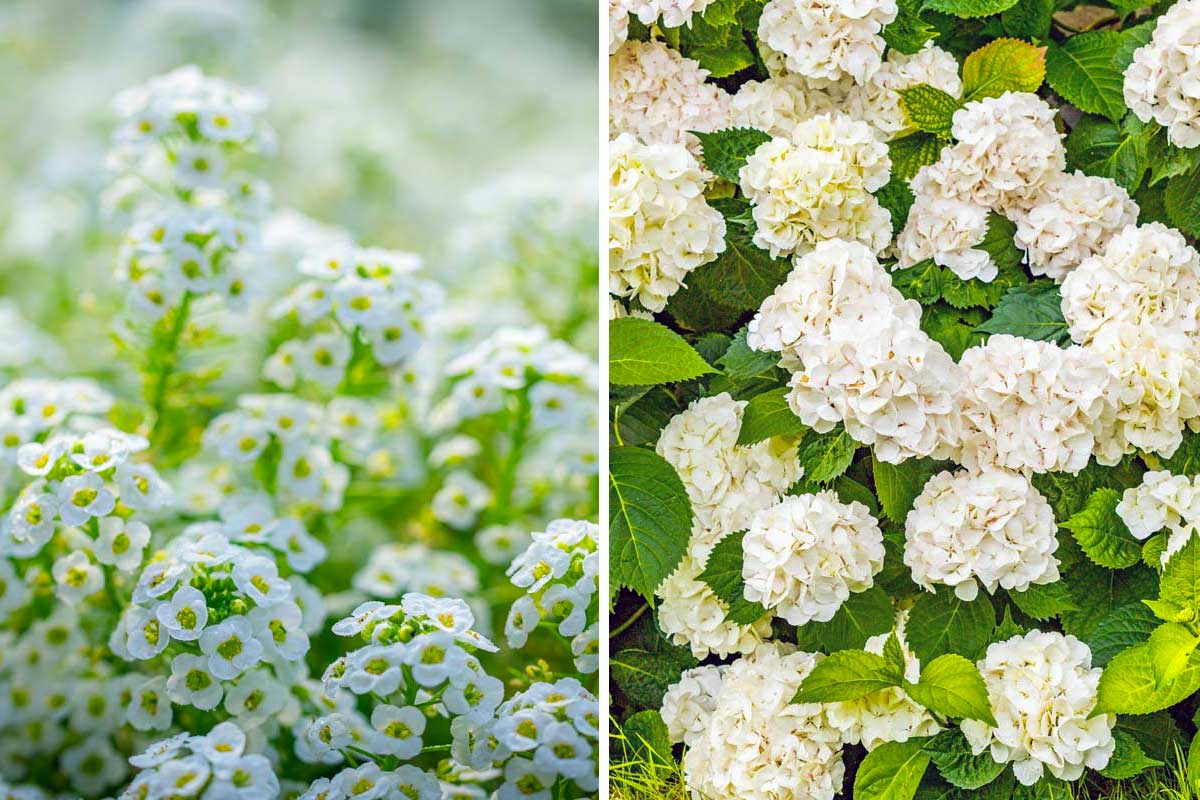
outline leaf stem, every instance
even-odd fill
[[[644,603],[624,621],[618,626],[610,632],[609,637],[611,640],[627,629],[643,615],[650,607],[649,603]]]
[[[154,416],[149,438],[153,441],[162,421],[165,408],[169,384],[178,364],[179,345],[190,314],[190,308],[193,296],[190,290],[185,290],[180,304],[175,310],[175,314],[166,344],[166,351],[158,367],[152,399],[152,405]]]

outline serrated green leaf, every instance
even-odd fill
[[[924,743],[921,748],[928,754],[943,778],[954,786],[963,789],[978,789],[991,783],[1006,769],[1006,763],[997,763],[986,750],[978,755],[973,754],[971,746],[961,731],[955,728],[951,728],[942,731]]]
[[[911,608],[906,634],[910,647],[923,664],[947,653],[955,653],[968,658],[976,658],[987,644],[995,625],[995,611],[986,595],[981,594],[971,602],[960,600],[948,587],[939,587],[937,593],[922,593]]]
[[[949,140],[953,115],[961,106],[961,102],[944,91],[927,84],[919,84],[898,91],[902,107],[909,122],[920,130],[934,135],[941,139]]]
[[[712,132],[693,132],[700,141],[702,149],[702,160],[706,168],[722,179],[735,183],[739,182],[739,171],[756,149],[764,143],[771,140],[771,136],[759,130],[751,128],[731,128]]]
[[[939,267],[932,259],[927,259],[911,266],[893,272],[891,276],[893,285],[905,298],[916,300],[924,305],[932,304],[941,298],[943,283],[948,272]]]
[[[1064,141],[1069,169],[1077,169],[1089,175],[1111,178],[1131,193],[1136,192],[1141,185],[1149,168],[1148,149],[1149,136],[1143,127],[1133,119],[1129,119],[1121,126],[1099,117],[1090,116],[1082,118]]]
[[[979,18],[999,13],[1015,5],[1016,0],[926,0],[924,7],[945,13],[963,19]]]
[[[919,680],[916,684],[906,683],[905,690],[912,699],[934,712],[943,716],[956,719],[977,719],[995,726],[996,722],[992,714],[986,685],[975,664],[961,655],[949,653],[940,656],[923,666]]]
[[[1111,569],[1121,569],[1137,563],[1141,557],[1141,546],[1132,536],[1116,511],[1120,496],[1114,489],[1102,488],[1093,493],[1082,510],[1063,523],[1062,527],[1071,532],[1086,556],[1098,565]]]
[[[889,47],[907,55],[917,54],[928,41],[936,37],[937,33],[935,28],[921,18],[922,0],[898,0],[896,18],[883,29],[881,35]]]
[[[666,726],[658,710],[648,709],[632,715],[622,724],[620,729],[622,746],[628,759],[636,759],[642,762],[668,766],[674,763],[671,743]]]
[[[779,359],[778,353],[751,350],[746,343],[747,328],[743,327],[734,336],[728,348],[717,362],[717,366],[723,370],[726,376],[735,381],[744,381],[768,374],[773,370]]]
[[[1088,643],[1092,653],[1093,665],[1102,667],[1109,663],[1118,653],[1147,641],[1150,635],[1159,625],[1159,620],[1147,606],[1140,602],[1135,602],[1116,608],[1103,618],[1096,627]]]
[[[1048,584],[1031,584],[1026,591],[1020,592],[1010,591],[1009,596],[1017,607],[1028,616],[1039,621],[1046,621],[1066,612],[1079,610],[1064,583],[1057,582]]]
[[[985,318],[979,309],[956,309],[944,303],[938,303],[925,309],[922,315],[921,328],[928,336],[943,347],[954,360],[959,360],[966,349],[982,343],[985,338],[984,334],[976,332],[976,328]],[[946,277],[957,279],[946,270]]]
[[[1036,92],[1045,78],[1046,72],[1045,48],[1034,46],[1021,40],[1009,38],[998,38],[969,54],[963,61],[962,71],[964,99],[970,101],[999,96],[1007,92]],[[1016,4],[1002,0],[991,5],[1004,5],[986,13],[998,13]],[[989,5],[985,0],[976,0],[981,5]]]
[[[614,654],[610,662],[611,675],[614,684],[629,700],[634,707],[659,709],[663,696],[669,686],[678,680],[681,672],[697,665],[698,661],[685,649],[677,648],[664,652],[653,652],[637,648],[627,648]]]
[[[899,464],[891,464],[879,461],[872,452],[872,468],[875,490],[885,517],[898,524],[902,524],[928,479],[938,470],[937,462],[927,459],[909,459]]]
[[[893,234],[898,234],[904,227],[912,205],[914,201],[914,196],[907,182],[897,176],[893,175],[888,183],[873,194],[882,207],[888,211],[891,219]]]
[[[744,315],[743,311],[715,301],[707,295],[689,286],[677,292],[670,298],[667,309],[679,327],[688,331],[703,332],[728,329],[739,321]]]
[[[744,555],[742,546],[745,530],[725,535],[713,548],[698,579],[707,584],[728,609],[726,619],[737,624],[746,625],[753,623],[769,613],[760,603],[750,601],[744,598],[745,582],[743,576]]]
[[[1192,477],[1200,473],[1200,434],[1185,430],[1181,445],[1170,458],[1163,460],[1163,468],[1174,474]]]
[[[963,280],[948,270],[943,271],[942,295],[948,304],[960,310],[975,307],[990,309],[998,304],[1007,290],[1026,283],[1028,279],[1020,266],[1024,256],[1013,240],[1017,226],[1006,218],[993,212],[989,212],[985,237],[976,247],[987,252],[991,260],[997,266],[997,274],[991,281],[986,283],[978,279]]]
[[[1160,581],[1159,599],[1183,609],[1190,609],[1200,613],[1200,537],[1192,535],[1182,549],[1171,556],[1164,568]]]
[[[1070,335],[1062,311],[1059,287],[1052,281],[1042,280],[1009,289],[1001,299],[991,318],[976,328],[980,333],[997,334],[1008,334],[1041,341],[1048,341],[1064,346],[1070,342]]]
[[[742,425],[738,439],[739,445],[750,445],[774,436],[803,434],[807,429],[791,410],[787,401],[788,388],[780,387],[757,395],[751,398],[745,408]]]
[[[1194,651],[1186,669],[1175,679],[1161,684],[1156,677],[1152,658],[1148,644],[1142,644],[1124,651],[1114,657],[1104,669],[1098,687],[1098,701],[1093,713],[1146,714],[1170,707],[1200,689],[1200,664]]]
[[[1123,39],[1121,33],[1106,30],[1080,33],[1069,37],[1062,44],[1050,43],[1046,54],[1046,79],[1055,91],[1073,105],[1085,112],[1104,116],[1117,123],[1126,111],[1123,96],[1123,75],[1115,60]]]
[[[891,176],[909,182],[921,167],[937,162],[944,143],[931,134],[918,132],[893,140],[888,145],[892,168]]]
[[[834,430],[824,434],[811,430],[806,433],[799,447],[799,461],[804,470],[804,477],[812,482],[823,484],[829,483],[847,470],[859,445],[849,435],[842,426],[838,425]]]
[[[724,305],[744,310],[756,309],[784,280],[792,268],[791,261],[781,258],[774,258],[767,252],[757,247],[752,241],[753,233],[745,228],[734,224],[727,224],[724,249],[715,260],[693,271],[689,277],[689,285]]]
[[[920,742],[912,740],[906,742],[887,742],[869,752],[860,765],[854,782],[853,797],[857,800],[912,800],[930,761],[929,755],[922,750]]]
[[[1171,223],[1185,233],[1194,237],[1200,236],[1200,169],[1187,174],[1171,177],[1167,182],[1164,197],[1166,211]]]
[[[669,463],[652,451],[631,447],[611,448],[609,469],[611,518],[610,527],[611,577],[616,585],[630,588],[649,600],[653,598],[654,591],[682,560],[691,534],[692,516],[690,503],[681,480]]]
[[[853,701],[882,690],[901,685],[904,673],[881,655],[861,650],[845,650],[836,652],[817,662],[810,673],[805,677],[793,699],[793,703],[821,703],[845,701]]]
[[[641,386],[688,380],[714,371],[694,349],[680,336],[663,325],[649,320],[628,317],[609,321],[609,368],[610,382],[619,385],[634,385]]]
[[[891,599],[882,588],[875,586],[863,592],[851,594],[838,610],[830,621],[824,623],[810,622],[797,629],[798,642],[806,649],[835,651],[840,650],[862,649],[869,638],[886,633],[893,628],[895,618]]]
[[[1200,638],[1191,632],[1184,625],[1174,622],[1169,622],[1161,625],[1153,631],[1146,644],[1148,648],[1157,685],[1162,686],[1174,681],[1186,668],[1191,657],[1200,643]]]
[[[1048,37],[1055,5],[1053,0],[1026,0],[1007,9],[1001,15],[1001,24],[1006,35],[1015,38],[1029,40],[1041,40]]]
[[[1064,631],[1084,641],[1088,640],[1101,620],[1116,607],[1152,597],[1157,591],[1157,576],[1153,571],[1139,564],[1123,570],[1115,571],[1101,567],[1080,555],[1079,560],[1070,566],[1070,578],[1067,583],[1072,598],[1081,610],[1061,613],[1060,618]],[[1058,552],[1063,553],[1068,542],[1073,549],[1079,547],[1072,538],[1064,536]]]

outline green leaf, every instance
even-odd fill
[[[1089,175],[1111,178],[1132,194],[1141,186],[1149,166],[1148,153],[1149,136],[1144,127],[1131,116],[1122,126],[1099,117],[1092,116],[1084,117],[1074,128],[1064,141],[1069,169],[1078,169]]]
[[[1015,786],[1010,800],[1072,800],[1073,792],[1070,784],[1065,781],[1053,777],[1049,775],[1043,775],[1043,777],[1030,787],[1019,783]]]
[[[1147,643],[1157,685],[1163,686],[1177,679],[1187,667],[1189,660],[1200,643],[1200,638],[1193,634],[1181,623],[1169,622],[1161,625],[1153,631]]]
[[[947,587],[939,587],[937,593],[923,593],[918,597],[911,610],[906,632],[909,646],[924,664],[943,654],[953,653],[975,659],[987,644],[995,624],[995,611],[986,595],[982,594],[972,601],[962,601]]]
[[[943,296],[948,304],[959,309],[975,307],[990,309],[998,304],[1007,290],[1016,286],[1025,284],[1027,279],[1020,265],[1024,255],[1015,243],[1016,225],[1006,218],[993,212],[989,212],[987,232],[977,248],[986,251],[999,272],[991,282],[985,283],[977,279],[963,280],[948,270],[944,271],[943,286]]]
[[[944,303],[938,303],[925,309],[921,319],[921,328],[928,336],[942,346],[955,361],[959,360],[966,349],[982,343],[986,338],[984,334],[978,333],[975,329],[985,318],[978,309],[955,309]],[[946,270],[946,278],[958,279]]]
[[[931,259],[926,259],[912,266],[892,272],[892,285],[906,298],[916,300],[924,305],[928,305],[940,299],[944,281],[949,272],[942,269]]]
[[[996,334],[1008,334],[1036,340],[1053,342],[1063,346],[1070,342],[1070,336],[1061,308],[1061,297],[1059,288],[1053,281],[1042,280],[1008,289],[990,318],[975,329],[981,333]]]
[[[891,176],[909,182],[921,167],[934,163],[939,158],[943,143],[931,134],[920,131],[888,142],[889,155],[892,165]]]
[[[1132,536],[1116,511],[1121,496],[1114,489],[1102,488],[1093,493],[1082,510],[1063,523],[1062,527],[1071,532],[1086,556],[1096,564],[1111,569],[1122,569],[1137,563],[1141,557],[1141,546]]]
[[[887,184],[878,190],[874,194],[880,205],[888,211],[890,216],[893,234],[898,234],[905,225],[914,200],[914,196],[908,182],[898,176],[893,175]]]
[[[977,18],[999,13],[1014,5],[1017,0],[926,0],[924,7],[945,13],[963,19]]]
[[[962,71],[964,100],[971,101],[1000,96],[1007,92],[1036,92],[1046,76],[1045,48],[1037,47],[1018,39],[998,38],[969,54],[963,61]],[[973,0],[981,6],[1003,5],[985,13],[998,13],[1016,4],[1007,0]]]
[[[811,430],[806,433],[799,449],[799,461],[804,470],[804,477],[811,482],[824,484],[834,480],[848,469],[859,444],[853,440],[840,424],[833,430],[824,434]]]
[[[1195,792],[1200,792],[1200,736],[1195,736],[1190,745],[1188,751],[1186,770],[1189,787]]]
[[[1148,643],[1133,647],[1115,656],[1104,669],[1098,687],[1098,703],[1092,714],[1110,713],[1121,714],[1146,714],[1172,706],[1200,689],[1200,666],[1194,653],[1185,669],[1173,680],[1162,683],[1157,679]]]
[[[894,630],[888,636],[884,643],[882,654],[884,658],[899,674],[903,675],[906,668],[906,660],[903,648]]]
[[[1061,44],[1050,43],[1046,55],[1046,77],[1052,88],[1074,106],[1088,113],[1103,115],[1114,122],[1119,122],[1126,110],[1123,97],[1123,74],[1114,59],[1124,39],[1117,31],[1103,30],[1080,33],[1069,37]]]
[[[717,363],[727,377],[737,381],[744,381],[767,374],[772,371],[780,358],[777,353],[751,350],[746,343],[747,328],[743,327],[734,336],[730,345]]]
[[[672,746],[667,729],[658,710],[645,710],[632,715],[621,725],[622,743],[626,758],[666,766],[672,765],[674,761]]]
[[[1200,537],[1192,535],[1180,551],[1171,556],[1164,568],[1160,581],[1159,599],[1181,608],[1200,612]]]
[[[895,618],[891,598],[882,588],[875,586],[861,593],[852,593],[840,607],[832,619],[824,623],[810,622],[797,629],[797,638],[804,648],[813,650],[824,649],[829,651],[862,649],[869,638],[886,633],[893,628]]]
[[[899,464],[891,464],[879,461],[872,452],[872,468],[875,489],[884,515],[896,524],[902,524],[928,479],[939,470],[937,463],[929,459],[909,459]]]
[[[743,572],[744,554],[742,546],[745,530],[723,536],[713,548],[698,579],[708,585],[729,610],[725,619],[735,623],[745,625],[753,623],[769,613],[767,609],[759,603],[745,599]]]
[[[887,742],[868,753],[861,763],[854,781],[853,796],[855,800],[912,800],[930,761],[929,755],[922,750],[920,741],[912,740],[905,742]]]
[[[1153,631],[1159,626],[1159,621],[1152,611],[1140,601],[1117,607],[1102,619],[1093,632],[1088,644],[1092,652],[1093,665],[1103,667],[1120,652],[1145,642]]]
[[[975,756],[970,745],[961,731],[955,728],[950,728],[942,731],[924,743],[921,748],[928,754],[943,778],[954,786],[963,789],[978,789],[991,783],[1004,771],[1007,765],[1003,763],[997,763],[987,750]]]
[[[753,232],[743,226],[728,224],[726,229],[725,248],[714,261],[695,270],[689,277],[689,284],[699,291],[725,305],[747,310],[756,309],[784,280],[792,268],[791,261],[781,258],[773,258],[768,252],[753,245]]]
[[[774,436],[803,434],[807,429],[791,410],[787,402],[788,388],[782,387],[756,395],[749,400],[744,413],[742,425],[738,439],[738,445],[750,445]]]
[[[626,648],[614,654],[610,662],[611,675],[614,684],[628,699],[634,707],[659,709],[663,696],[669,686],[678,680],[681,672],[696,666],[699,662],[684,648],[674,648],[665,652],[654,652],[637,648]]]
[[[792,701],[794,703],[820,703],[856,700],[884,689],[899,686],[903,681],[903,672],[890,663],[882,656],[862,650],[845,650],[836,652],[817,662],[810,673],[804,679]]]
[[[710,296],[689,286],[677,292],[669,300],[667,310],[680,328],[695,332],[718,331],[727,329],[737,323],[743,316],[743,311],[713,300]]]
[[[966,718],[980,720],[992,725],[997,724],[991,710],[987,689],[983,679],[974,663],[960,655],[948,653],[936,658],[922,668],[919,683],[905,683],[905,690],[912,699],[934,712],[943,716],[956,719]]]
[[[1016,38],[1028,40],[1040,40],[1048,37],[1055,5],[1053,0],[1026,0],[1007,9],[1001,15],[1001,24],[1006,35]]]
[[[1200,433],[1185,431],[1183,435],[1183,442],[1171,457],[1163,461],[1163,468],[1176,475],[1181,475],[1190,477],[1200,474]]]
[[[692,514],[689,500],[681,480],[669,463],[652,451],[631,447],[619,447],[610,449],[610,530],[611,576],[615,585],[628,587],[650,600],[655,590],[676,568],[682,560],[691,531]]]
[[[916,54],[932,39],[937,35],[936,29],[920,17],[923,0],[897,0],[897,17],[884,28],[881,35],[889,47],[907,55]]]
[[[960,101],[944,91],[927,84],[919,84],[908,88],[898,90],[902,107],[910,123],[920,130],[934,135],[941,139],[949,140],[953,115],[962,105]]]
[[[1187,174],[1174,176],[1168,180],[1164,197],[1166,210],[1171,223],[1185,233],[1194,237],[1200,236],[1200,169]]]
[[[1045,621],[1069,611],[1076,611],[1080,608],[1075,604],[1065,584],[1061,582],[1046,584],[1031,584],[1025,592],[1009,592],[1009,596],[1018,608],[1029,617],[1039,621]]]
[[[634,317],[628,317],[609,321],[609,364],[610,382],[619,385],[648,385],[689,380],[714,371],[694,349],[679,335],[659,323]]]
[[[1075,602],[1081,609],[1076,612],[1065,612],[1059,616],[1064,630],[1082,640],[1088,640],[1101,620],[1116,607],[1151,597],[1157,592],[1157,574],[1140,564],[1123,570],[1115,571],[1097,566],[1089,560],[1082,558],[1070,566],[1068,587]],[[1060,545],[1059,554],[1063,554],[1067,547],[1078,548],[1073,539],[1062,537],[1066,540]]]
[[[739,170],[760,145],[771,140],[771,136],[759,130],[751,128],[731,128],[708,133],[692,131],[700,141],[702,148],[702,159],[705,167],[719,177],[733,183],[739,183]]]

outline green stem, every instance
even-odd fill
[[[518,406],[515,412],[516,418],[511,430],[509,451],[500,478],[497,494],[496,509],[506,520],[512,518],[510,507],[515,486],[517,473],[527,442],[532,413],[529,395],[529,388],[527,384],[518,395]]]
[[[617,627],[611,631],[609,635],[610,639],[614,638],[627,629],[643,615],[650,607],[648,603],[640,607]]]
[[[149,438],[153,441],[162,421],[170,380],[174,373],[178,364],[178,355],[179,345],[189,317],[192,298],[191,290],[186,290],[183,295],[180,305],[175,311],[175,315],[168,335],[166,352],[158,369],[152,399],[154,418]]]

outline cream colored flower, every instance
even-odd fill
[[[672,742],[690,744],[702,735],[707,728],[710,715],[716,706],[722,683],[723,674],[729,668],[724,665],[706,665],[684,671],[678,680],[668,688],[664,696],[660,713]]]
[[[1150,42],[1134,51],[1132,61],[1125,72],[1123,90],[1125,103],[1142,122],[1154,121],[1166,128],[1169,141],[1178,147],[1191,148],[1200,145],[1200,30],[1200,3],[1195,0],[1183,0],[1170,6],[1158,19]]]
[[[659,628],[677,645],[688,646],[695,658],[702,659],[712,655],[723,658],[732,654],[752,652],[770,636],[771,616],[767,613],[753,624],[743,625],[727,621],[728,609],[707,584],[697,579],[703,570],[703,561],[687,555],[676,570],[655,590],[660,602],[657,607]]]
[[[839,85],[824,81],[815,81],[796,74],[789,74],[762,81],[747,81],[730,99],[730,127],[753,127],[774,136],[788,137],[798,124],[816,115],[834,112],[845,99],[845,91]]]
[[[899,91],[923,84],[939,89],[956,98],[960,96],[962,88],[957,61],[952,54],[930,43],[916,54],[908,55],[892,49],[879,70],[868,81],[852,87],[846,100],[846,109],[852,117],[869,123],[886,139],[894,138],[912,127],[901,105]]]
[[[976,278],[988,283],[998,275],[998,268],[986,251],[976,247],[984,241],[988,227],[988,209],[965,201],[948,198],[920,195],[915,198],[904,228],[896,239],[896,247],[899,268],[907,268],[927,259],[951,270],[955,275],[964,280]]]
[[[1160,562],[1164,567],[1171,556],[1183,548],[1194,533],[1200,520],[1200,486],[1196,478],[1174,475],[1167,471],[1148,471],[1143,475],[1142,484],[1125,490],[1116,508],[1118,515],[1137,539],[1144,540],[1164,529],[1169,531],[1167,546],[1161,556]]]
[[[783,54],[787,70],[810,77],[835,80],[847,74],[861,85],[880,68],[885,43],[880,34],[883,28],[897,17],[896,0],[769,0],[763,9],[758,28],[759,39],[773,50]]]

